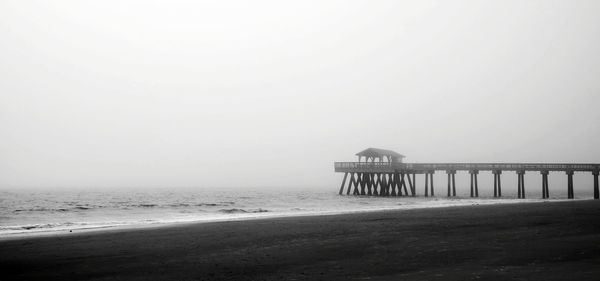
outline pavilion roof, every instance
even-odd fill
[[[375,148],[368,148],[364,150],[355,154],[358,156],[369,157],[377,157],[390,156],[396,158],[405,158],[405,156],[401,154],[391,150]]]

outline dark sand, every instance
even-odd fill
[[[380,212],[329,216],[285,218],[172,226],[158,228],[80,233],[49,237],[41,237],[7,241],[0,241],[0,280],[49,280],[252,280],[600,280],[600,201],[586,201],[479,206]]]

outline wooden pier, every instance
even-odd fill
[[[506,172],[515,172],[517,176],[517,198],[525,198],[525,183],[524,176],[526,172],[539,172],[542,177],[541,195],[543,199],[549,198],[548,179],[549,172],[564,172],[567,177],[567,198],[574,199],[573,178],[574,172],[584,172],[591,173],[594,181],[593,185],[594,199],[600,198],[598,177],[600,173],[600,164],[542,163],[403,163],[404,156],[391,150],[370,148],[356,154],[359,162],[334,162],[335,172],[345,173],[339,191],[340,196],[346,190],[346,195],[403,196],[416,196],[416,175],[421,174],[425,175],[424,184],[424,196],[435,196],[433,176],[434,172],[444,172],[448,175],[447,186],[447,197],[456,197],[456,183],[455,176],[458,171],[464,171],[470,173],[470,197],[479,197],[478,174],[483,171],[490,172],[494,175],[494,197],[502,197],[501,175]]]

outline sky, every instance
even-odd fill
[[[406,162],[531,162],[600,163],[600,1],[553,1],[165,1],[4,1],[0,2],[0,187],[37,187],[42,188],[77,187],[204,187],[243,188],[302,186],[337,187],[342,176],[333,172],[333,161],[354,161],[355,153],[369,147],[389,148],[407,156]]]

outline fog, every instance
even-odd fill
[[[333,161],[354,161],[354,153],[369,147],[389,148],[407,156],[406,162],[600,162],[598,143],[600,136],[600,1],[183,1],[0,1],[0,188],[119,187],[210,187],[239,188],[307,186],[337,190],[342,176],[333,172]]]

